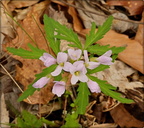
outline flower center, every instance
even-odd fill
[[[62,67],[64,66],[64,63],[62,63],[58,64]]]
[[[77,70],[74,74],[77,76],[80,74],[79,70],[78,72]]]
[[[85,67],[88,67],[90,65],[87,63],[85,63]]]
[[[97,57],[93,57],[89,59],[91,60],[89,61],[98,62],[97,59]]]

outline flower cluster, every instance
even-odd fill
[[[84,50],[82,54],[82,50],[78,49],[76,50],[72,49],[68,49],[67,53],[63,52],[59,52],[57,55],[57,58],[55,58],[49,54],[47,53],[43,53],[43,57],[42,55],[39,59],[45,63],[43,64],[47,67],[48,67],[54,64],[57,64],[57,66],[55,70],[50,74],[46,76],[41,78],[35,83],[33,85],[34,88],[41,88],[45,86],[49,81],[51,77],[58,76],[62,71],[69,72],[72,76],[70,81],[72,85],[76,84],[78,81],[85,82],[86,82],[91,92],[95,92],[97,93],[101,92],[99,85],[94,81],[90,80],[87,76],[87,69],[93,69],[97,68],[100,64],[106,65],[110,65],[114,63],[112,63],[112,59],[110,56],[112,55],[112,51],[110,50],[105,53],[101,56],[96,58],[97,57],[93,57],[93,58],[89,60],[88,54],[87,50]],[[55,84],[54,85],[52,91],[52,93],[56,94],[59,98],[65,91],[66,81],[64,80],[60,80],[62,81],[54,81]]]

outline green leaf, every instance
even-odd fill
[[[77,119],[78,115],[75,113],[71,113],[73,114],[67,114],[66,118],[65,119],[66,122],[65,125],[61,126],[61,128],[80,128],[80,124],[79,124]]]
[[[72,29],[68,29],[65,25],[62,25],[58,22],[51,18],[50,18],[46,15],[44,15],[44,17],[45,31],[46,31],[48,40],[50,43],[57,44],[55,43],[54,43],[54,39],[57,38],[62,40],[66,40],[71,42],[75,44],[77,47],[78,48],[82,49],[82,46],[80,40],[78,39],[78,35],[75,33],[74,33]],[[54,35],[54,32],[58,32],[59,33],[58,35]],[[51,48],[53,49],[55,45],[54,46],[53,44]],[[51,32],[51,33],[48,32],[52,31]]]
[[[92,54],[103,55],[106,51],[111,50],[112,50],[113,55],[114,54],[118,54],[124,50],[126,48],[124,47],[114,47],[116,46],[110,47],[110,45],[106,45],[104,46],[97,44],[90,46],[87,48],[87,51],[91,53]]]
[[[87,49],[88,47],[89,46],[96,42],[102,38],[103,38],[104,35],[109,31],[113,20],[113,16],[109,16],[107,20],[103,23],[103,25],[99,27],[97,33],[95,29],[96,29],[96,25],[93,21],[92,25],[91,30],[89,34],[90,35],[86,35],[86,40],[84,49]]]
[[[41,121],[51,127],[58,127],[56,123],[52,121],[50,121],[46,119],[43,117],[42,116]]]
[[[102,71],[110,67],[108,66],[110,65],[101,65],[103,64],[100,65],[94,69],[90,70],[92,69],[87,69],[88,73],[87,71],[87,74],[91,74]]]
[[[20,117],[18,117],[17,120],[17,125],[15,126],[20,127],[28,127]]]
[[[86,108],[89,102],[89,97],[90,93],[88,87],[86,83],[82,83],[82,81],[79,85],[79,87],[77,91],[78,91],[78,95],[76,99],[75,104],[77,107],[77,113],[80,114],[84,114],[86,110]]]
[[[57,66],[56,64],[52,65],[51,66],[44,69],[43,70],[40,74],[36,74],[36,76],[35,74],[36,78],[32,84],[28,85],[28,89],[23,92],[23,93],[18,99],[19,102],[24,100],[25,99],[29,96],[33,94],[37,89],[32,86],[34,83],[42,77],[43,77],[49,74],[53,71],[54,71]]]
[[[45,13],[44,18],[44,29],[46,33],[46,38],[48,41],[50,46],[56,55],[57,55],[58,52],[60,52],[60,40],[54,37],[55,31],[55,27],[53,21],[55,21],[50,19],[52,18],[49,18]],[[60,34],[58,33],[57,33],[58,35]]]
[[[22,117],[24,121],[25,125],[26,125],[32,128],[35,127],[39,128],[40,127],[43,125],[41,120],[39,119],[34,115],[24,110],[22,113]]]
[[[54,81],[58,81],[62,80],[62,75],[60,73],[59,75],[54,77]]]
[[[92,80],[98,83],[102,92],[106,95],[111,97],[121,102],[122,103],[133,103],[134,101],[130,99],[124,98],[122,97],[121,93],[119,93],[112,90],[116,90],[116,87],[115,87],[111,85],[106,83],[106,81],[101,80],[93,76],[89,76],[91,75],[87,76]]]
[[[36,90],[37,89],[33,87],[31,83],[28,87],[28,89],[24,91],[20,97],[18,99],[19,102],[24,100],[25,99],[29,96],[33,94]]]
[[[42,50],[38,48],[33,46],[33,45],[29,43],[28,46],[31,50],[31,51],[26,50],[22,48],[16,49],[17,48],[7,47],[7,50],[15,55],[17,55],[27,59],[39,59],[40,57],[41,56],[42,56],[44,52],[47,52],[44,50]]]

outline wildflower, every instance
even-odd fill
[[[68,49],[68,54],[73,61],[74,59],[74,61],[79,59],[82,53],[82,51],[80,49],[76,50],[72,49]]]
[[[72,84],[77,84],[75,83],[79,80],[82,82],[87,82],[88,81],[88,77],[86,75],[87,71],[84,65],[84,62],[82,61],[77,61],[75,62],[74,62],[70,69],[70,73],[72,74],[71,81]]]
[[[59,98],[65,91],[65,87],[66,83],[63,81],[54,81],[56,82],[53,87],[52,92],[52,93],[57,95]]]
[[[99,66],[101,64],[98,62],[91,62],[93,61],[90,62],[88,57],[87,50],[84,50],[84,53],[85,65],[88,69],[93,69]]]
[[[57,60],[56,60],[58,64],[58,65],[55,70],[50,74],[53,76],[57,76],[61,73],[62,69],[65,69],[63,70],[68,71],[71,64],[68,62],[67,63],[68,55],[66,53],[60,52],[59,52],[57,56]]]
[[[98,84],[99,83],[94,82],[96,81],[88,80],[87,84],[88,86],[88,87],[93,94],[93,92],[100,93],[101,91],[101,90]]]
[[[108,51],[101,56],[96,59],[99,63],[100,61],[100,64],[106,65],[110,65],[114,63],[112,63],[112,58],[110,56],[112,55],[112,51],[110,50]]]
[[[41,78],[31,86],[35,87],[33,88],[41,88],[45,86],[48,82],[50,79],[49,77],[43,77]]]
[[[52,66],[50,65],[56,64],[56,59],[54,57],[47,53],[43,53],[43,57],[42,55],[39,59],[45,63],[43,64],[47,67]]]

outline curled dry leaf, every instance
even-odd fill
[[[27,15],[27,17],[22,21],[21,25],[36,42],[39,48],[40,47],[42,49],[48,50],[48,48],[46,44],[46,41],[41,32],[39,28],[43,28],[43,26],[40,22],[40,18],[43,13],[43,12],[48,5],[49,3],[49,1],[45,1],[35,5]],[[27,86],[32,83],[35,78],[35,74],[37,74],[41,72],[44,67],[43,63],[39,60],[24,59],[18,56],[14,55],[12,55],[12,57],[20,61],[23,65],[22,67],[16,66],[17,73],[16,74],[15,79],[24,86],[24,90],[27,89]],[[47,86],[42,89],[39,92],[37,91],[31,96],[28,98],[30,99],[32,103],[30,104],[38,104],[36,103],[44,104],[48,103],[53,97],[55,95],[51,93],[51,89],[53,85],[53,84],[51,81]],[[5,49],[7,47],[20,47],[25,49],[28,50],[27,43],[29,43],[33,44],[33,43],[30,39],[24,32],[19,26],[17,29],[18,36],[11,42],[9,42],[4,45]],[[35,21],[33,18],[34,17],[36,20],[36,22]],[[29,103],[26,99],[25,101]],[[38,23],[39,27],[37,26]],[[33,15],[33,17],[31,16]],[[42,30],[43,32],[43,29]],[[37,22],[37,24],[36,23]]]
[[[73,20],[73,28],[76,32],[80,32],[83,28],[82,23],[81,24],[79,17],[78,19],[78,15],[75,9],[76,8],[70,7],[69,6],[68,13],[72,16]]]
[[[142,17],[141,21],[143,24],[139,24],[138,30],[136,34],[135,39],[137,41],[143,46],[144,46],[144,11],[143,10]]]
[[[12,25],[14,24],[14,23],[10,17],[6,15],[8,14],[5,13],[7,13],[11,14],[11,12],[8,7],[8,2],[10,1],[5,0],[7,1],[0,1],[2,2],[1,5],[0,11],[1,13],[0,12],[1,20],[1,31],[0,29],[1,33],[1,37],[0,42],[4,43],[5,42],[9,39],[7,38],[14,38],[15,37],[15,33]]]
[[[137,128],[144,127],[144,122],[141,121],[137,119],[128,112],[125,108],[123,104],[118,105],[117,107],[110,111],[110,113],[114,121],[121,127],[128,127],[126,128],[135,127]]]
[[[78,7],[80,7],[84,9],[88,10],[92,12],[97,12],[99,15],[94,14],[80,9],[77,9],[79,17],[80,17],[83,22],[83,24],[85,27],[86,28],[90,28],[91,26],[91,22],[95,22],[97,26],[102,25],[106,19],[106,17],[100,15],[104,15],[105,13],[101,10],[98,8],[94,7],[89,4],[88,3],[87,1],[83,0],[77,0],[76,2],[75,0],[75,5]]]
[[[107,0],[107,4],[109,5],[122,6],[123,6],[129,11],[130,15],[137,15],[141,14],[144,8],[144,1],[142,0],[136,0],[138,1],[134,0]]]
[[[8,5],[11,11],[12,11],[16,8],[18,8],[27,7],[35,4],[38,3],[39,0],[35,0],[27,1],[29,0],[24,1],[12,0],[8,3]]]
[[[144,68],[143,64],[144,66],[143,57],[143,48],[138,41],[130,39],[127,35],[121,34],[118,33],[112,30],[110,30],[110,31],[106,33],[106,35],[102,39],[95,43],[97,43],[103,45],[108,45],[108,43],[111,47],[114,46],[118,47],[125,46],[126,46],[126,49],[118,55],[118,58],[135,69],[136,69],[142,73],[144,73]],[[81,31],[80,34],[84,36],[89,33],[90,29],[85,29]]]
[[[73,29],[77,32],[81,31],[83,28],[82,24],[78,16],[78,14],[75,8],[67,5],[61,2],[62,1],[53,0],[51,1],[60,5],[68,8],[68,13],[72,16],[73,20],[72,23],[73,21]],[[74,4],[74,0],[68,1],[70,0],[66,1],[71,4]]]

